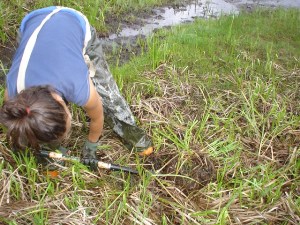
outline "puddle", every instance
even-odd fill
[[[154,15],[147,19],[140,19],[144,25],[137,28],[127,27],[122,30],[117,34],[111,34],[107,39],[112,40],[122,37],[142,36],[146,36],[150,34],[155,30],[160,28],[172,26],[179,24],[193,21],[196,18],[201,18],[216,17],[223,13],[227,14],[230,13],[237,13],[238,9],[234,4],[228,3],[223,0],[214,0],[210,1],[198,1],[183,7],[178,8],[166,7],[153,10]]]
[[[242,9],[252,9],[255,7],[295,7],[300,8],[300,0],[199,0],[192,3],[182,7],[176,8],[169,7],[159,8],[153,10],[154,15],[153,15],[146,19],[144,18],[138,18],[142,25],[139,26],[137,25],[130,27],[126,27],[121,30],[117,33],[112,34],[106,39],[109,41],[124,39],[132,37],[142,36],[146,36],[150,34],[157,29],[168,27],[188,22],[192,22],[196,18],[204,18],[217,17],[223,14],[237,14]]]

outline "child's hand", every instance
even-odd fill
[[[96,158],[96,153],[98,145],[98,142],[91,142],[87,140],[85,143],[85,144],[82,151],[82,158],[85,159],[96,159],[97,157]]]
[[[97,159],[96,154],[97,149],[98,145],[98,142],[94,143],[87,140],[82,150],[82,154],[81,161],[84,161],[85,163],[85,164],[89,165],[90,169],[91,169],[95,170],[97,167],[94,162]]]

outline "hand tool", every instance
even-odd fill
[[[126,172],[132,174],[139,174],[138,171],[129,167],[121,166],[116,164],[108,163],[95,159],[82,159],[78,157],[70,156],[63,155],[61,152],[49,151],[44,150],[40,150],[39,155],[43,157],[47,157],[55,160],[59,160],[73,162],[79,162],[85,165],[90,165],[88,166],[95,165],[96,165],[96,168],[106,169],[108,170],[117,171],[121,171]]]

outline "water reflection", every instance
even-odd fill
[[[144,25],[140,27],[136,28],[130,27],[125,28],[117,34],[112,34],[108,37],[111,40],[122,37],[128,37],[142,35],[148,35],[153,32],[153,30],[161,28],[175,25],[186,22],[193,21],[197,17],[205,18],[218,16],[222,13],[226,14],[231,13],[236,13],[239,11],[235,5],[228,3],[223,0],[212,0],[210,1],[196,1],[196,3],[191,4],[181,8],[175,9],[176,8],[167,7],[155,10],[155,15],[148,19],[140,19]]]

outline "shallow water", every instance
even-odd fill
[[[243,8],[253,9],[255,7],[296,7],[300,8],[300,0],[198,0],[193,3],[180,8],[175,9],[170,7],[158,8],[154,10],[154,15],[147,19],[141,18],[138,20],[142,21],[142,26],[135,25],[135,26],[123,28],[119,33],[109,35],[108,40],[124,39],[139,36],[146,36],[150,34],[155,30],[160,28],[167,27],[193,21],[196,18],[203,18],[216,17],[222,14],[237,13]]]
[[[192,21],[198,17],[205,18],[213,16],[218,16],[222,13],[237,13],[238,9],[235,5],[228,3],[223,0],[211,0],[210,2],[204,1],[197,1],[197,2],[178,9],[167,7],[161,8],[154,10],[154,15],[147,19],[141,19],[144,25],[140,27],[127,27],[122,30],[117,34],[111,34],[108,39],[112,40],[120,37],[127,37],[141,35],[147,35],[153,32],[153,30],[165,27],[167,27],[183,23]]]

